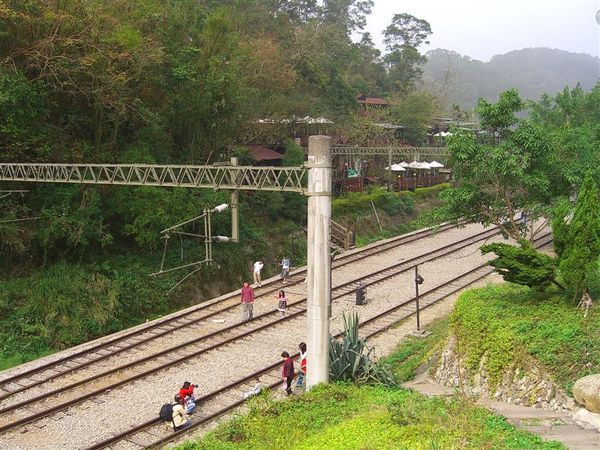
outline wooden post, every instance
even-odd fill
[[[393,173],[392,170],[392,152],[391,148],[389,149],[388,150],[388,191],[391,191]]]

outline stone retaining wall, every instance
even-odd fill
[[[496,387],[490,385],[485,355],[480,362],[477,373],[470,373],[465,366],[460,354],[457,350],[457,341],[455,336],[451,335],[438,358],[433,377],[441,384],[460,388],[462,392],[470,396],[484,397],[518,405],[531,406],[558,411],[570,411],[575,409],[575,402],[561,388],[557,386],[543,370],[532,361],[528,361],[520,367],[513,366],[504,368],[499,382]]]

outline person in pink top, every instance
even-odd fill
[[[243,322],[248,321],[252,319],[253,315],[254,292],[251,286],[250,287],[248,282],[244,282],[243,286],[241,290],[241,301],[243,308]]]

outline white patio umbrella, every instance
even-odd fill
[[[392,164],[391,169],[393,171],[397,172],[406,171],[406,169],[398,164]],[[386,166],[385,170],[390,170],[389,166]]]
[[[429,166],[433,169],[441,168],[445,167],[444,164],[438,162],[434,160],[430,164],[429,162]]]

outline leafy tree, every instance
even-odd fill
[[[598,262],[600,255],[600,206],[599,191],[590,171],[586,176],[579,192],[573,217],[568,227],[568,240],[563,251],[559,267],[563,278],[568,287],[574,290],[576,300],[580,297],[585,289],[589,287],[591,279],[597,275],[599,269]]]
[[[522,240],[519,247],[503,243],[494,243],[485,245],[481,247],[482,254],[495,253],[498,257],[488,263],[507,281],[542,290],[552,283],[563,289],[562,285],[556,281],[556,274],[557,264],[555,259],[536,250],[533,247],[529,242]]]
[[[348,37],[352,32],[363,29],[366,25],[366,18],[370,13],[373,6],[373,0],[323,0],[322,15],[325,23],[332,23],[340,26]]]
[[[516,114],[524,108],[525,104],[521,99],[516,89],[511,89],[501,93],[498,103],[491,103],[481,97],[478,102],[476,110],[481,119],[481,127],[494,137],[501,137],[512,131],[509,129],[519,121]]]
[[[428,43],[427,38],[431,33],[431,28],[428,22],[408,14],[397,14],[393,17],[392,22],[384,31],[384,42],[386,46],[387,53],[384,58],[388,71],[388,86],[391,91],[406,91],[412,84],[422,73],[420,65],[427,61],[425,57],[419,53],[418,48],[422,43]]]
[[[447,138],[448,148],[452,158],[453,170],[457,183],[457,187],[444,191],[440,196],[445,203],[446,212],[456,217],[469,217],[472,221],[497,225],[505,234],[514,238],[532,241],[545,226],[535,225],[535,220],[548,217],[550,209],[558,197],[569,191],[570,185],[561,172],[560,164],[553,157],[552,143],[544,128],[528,120],[519,121],[515,115],[521,102],[516,92],[508,92],[501,95],[499,102],[494,105],[482,102],[479,114],[489,136],[482,143],[472,131],[458,129],[453,130],[453,135]],[[518,212],[526,213],[528,221],[527,227],[518,220]]]
[[[431,122],[437,109],[437,101],[432,95],[424,91],[413,91],[408,94],[392,100],[393,105],[390,109],[389,115],[393,122],[400,124],[406,127],[405,136],[408,143],[415,146],[420,146],[426,141],[427,137],[428,126]]]
[[[387,49],[391,51],[408,47],[418,48],[422,44],[429,44],[428,38],[431,33],[431,29],[430,24],[426,21],[415,17],[409,14],[404,13],[402,14],[395,14],[390,25],[384,30],[384,41]]]

